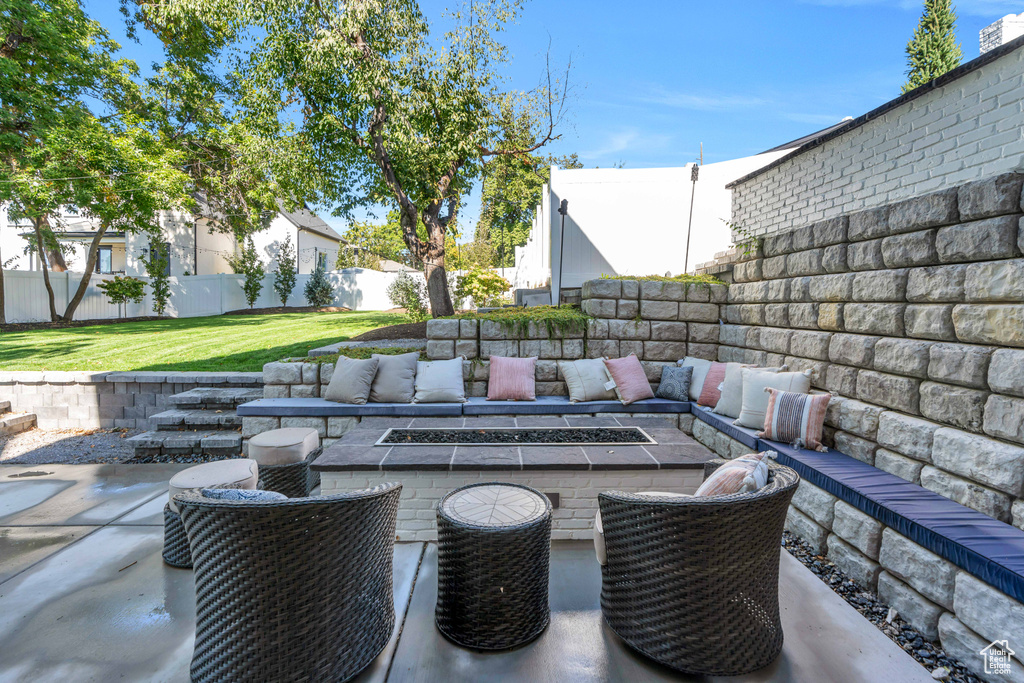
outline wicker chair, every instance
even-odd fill
[[[294,463],[278,465],[261,465],[259,469],[259,489],[279,492],[291,498],[304,497],[309,496],[311,491],[320,484],[320,473],[311,469],[310,465],[322,454],[322,448],[317,448],[308,455],[304,461]]]
[[[392,577],[396,520],[401,484],[384,484],[374,489],[320,497],[263,502],[210,500],[186,493],[175,498],[191,547],[195,578],[197,624],[191,675],[192,681],[338,681],[352,678],[372,662],[390,640],[395,622]]]
[[[778,587],[781,538],[789,504],[800,478],[792,469],[771,464],[768,484],[755,492],[710,498],[660,498],[615,491],[598,494],[608,563],[603,567],[602,610],[609,627],[631,647],[664,665],[689,674],[738,675],[753,672],[771,663],[781,651],[783,640],[778,603]]]

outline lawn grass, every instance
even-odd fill
[[[28,370],[78,371],[260,371],[265,363],[292,356],[305,356],[310,349],[344,340],[375,328],[408,321],[401,315],[379,312],[344,312],[340,313],[298,313],[222,316],[131,322],[64,329],[0,333],[0,369],[9,371]]]

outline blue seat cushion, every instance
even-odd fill
[[[850,504],[906,537],[1015,599],[1024,602],[1024,532],[873,466],[836,451],[821,453],[761,439],[761,450],[774,450],[779,453],[778,462],[795,470],[802,478]]]
[[[721,432],[749,447],[754,451],[759,450],[759,440],[755,435],[755,430],[737,426],[733,424],[734,418],[714,413],[707,406],[700,406],[693,402],[691,402],[691,412],[696,418],[714,427]]]
[[[442,416],[461,416],[463,403],[381,403],[349,404],[333,402],[322,398],[274,398],[272,399],[260,399],[242,404],[237,409],[238,416],[304,416],[313,417],[336,416],[395,416],[399,417]]]
[[[685,413],[690,411],[690,403],[658,398],[647,399],[624,406],[620,401],[609,400],[571,403],[567,396],[540,396],[534,401],[489,401],[482,397],[471,397],[468,403],[463,404],[462,413],[466,415],[505,415],[509,414],[524,415],[615,413]]]

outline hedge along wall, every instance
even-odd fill
[[[827,443],[848,454],[996,518],[1024,528],[1024,264],[1023,176],[1011,173],[765,237],[759,253],[734,267],[720,338],[719,359],[812,370],[812,386],[836,394],[827,420]]]
[[[520,333],[491,320],[441,319],[428,321],[426,353],[430,359],[441,360],[462,356],[466,358],[464,374],[469,396],[486,396],[490,355],[512,357],[538,357],[535,372],[537,395],[567,395],[567,388],[558,366],[559,360],[626,356],[633,352],[640,359],[648,379],[656,390],[663,368],[688,355],[714,360],[718,353],[720,303],[727,301],[726,285],[686,285],[674,282],[598,279],[585,282],[582,288],[582,311],[590,316],[584,328],[550,331],[543,325],[531,323]]]

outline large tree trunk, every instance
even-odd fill
[[[106,223],[100,225],[100,226],[90,244],[85,267],[85,271],[74,295],[68,303],[62,319],[68,322],[72,320],[75,312],[87,291],[96,263],[100,242],[107,229]]]
[[[55,272],[67,272],[68,268],[67,263],[60,249],[59,242],[53,232],[52,228],[49,224],[48,216],[43,215],[43,229],[47,236],[47,243],[55,246],[47,251],[47,261],[50,265],[50,269]]]
[[[454,309],[448,288],[446,270],[444,264],[443,254],[441,258],[432,262],[428,260],[424,262],[428,296],[431,310],[431,314],[434,318],[454,315]]]
[[[33,223],[36,239],[37,250],[38,254],[45,287],[48,295],[48,303],[52,322],[58,322],[59,318],[57,314],[55,306],[54,293],[50,282],[49,273],[49,266],[46,259],[42,233],[43,225],[47,219],[44,216],[33,219]]]

